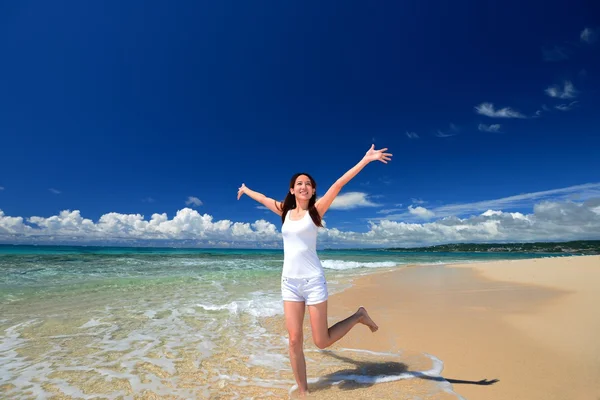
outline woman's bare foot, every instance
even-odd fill
[[[378,327],[376,323],[372,320],[368,314],[366,309],[364,307],[360,307],[357,312],[359,316],[359,320],[358,322],[363,324],[369,327],[372,332],[378,331]]]
[[[307,390],[302,392],[298,391],[295,391],[290,397],[290,399],[309,399],[313,398],[313,397],[309,391]]]

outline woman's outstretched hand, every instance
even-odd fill
[[[239,189],[238,190],[237,199],[239,200],[241,196],[245,193],[245,191],[247,188],[244,183],[243,183]]]
[[[392,154],[390,153],[384,153],[389,149],[385,148],[379,150],[375,150],[374,147],[374,143],[369,150],[367,152],[364,157],[364,159],[368,162],[374,161],[377,160],[387,164],[388,161],[391,161]]]

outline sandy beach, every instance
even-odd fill
[[[419,266],[366,276],[355,281],[352,288],[330,298],[331,323],[364,305],[381,329],[372,335],[365,326],[359,326],[332,347],[333,351],[346,348],[400,353],[399,362],[371,364],[371,372],[350,356],[348,362],[356,364],[358,370],[374,375],[419,370],[423,369],[423,354],[433,355],[444,363],[441,376],[452,384],[452,392],[428,389],[424,379],[437,384],[444,380],[430,377],[408,379],[385,383],[313,386],[315,398],[379,398],[402,399],[422,398],[511,399],[577,399],[600,399],[600,314],[597,309],[600,299],[600,256],[579,256],[444,266]],[[310,349],[310,332],[307,328],[306,348]]]

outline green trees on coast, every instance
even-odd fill
[[[515,243],[466,243],[448,244],[424,247],[406,248],[387,248],[386,251],[409,252],[500,252],[549,253],[558,253],[581,254],[591,255],[600,254],[600,240],[588,240],[586,241],[554,242]]]

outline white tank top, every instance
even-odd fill
[[[290,219],[292,209],[287,212],[281,231],[283,236],[284,252],[284,262],[282,276],[290,278],[310,278],[324,275],[322,266],[316,252],[316,247],[318,228],[312,220],[307,210],[302,219],[296,221]]]

